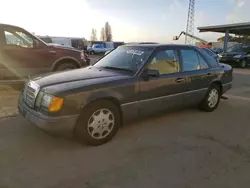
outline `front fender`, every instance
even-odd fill
[[[99,92],[91,93],[91,92],[86,95],[85,95],[84,99],[81,103],[81,108],[83,108],[92,102],[97,101],[95,100],[108,99],[112,99],[118,101],[120,104],[121,98],[122,100],[122,95],[114,91],[97,91]]]

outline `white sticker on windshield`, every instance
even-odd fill
[[[129,54],[141,55],[145,52],[138,50],[127,50],[128,55]]]

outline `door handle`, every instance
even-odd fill
[[[211,73],[207,73],[207,76],[211,76],[213,74]]]
[[[175,81],[179,83],[184,81],[186,79],[182,78],[177,78]]]

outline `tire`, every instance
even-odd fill
[[[91,55],[95,55],[95,52],[93,51],[90,52]]]
[[[106,100],[101,100],[92,103],[85,108],[79,118],[75,128],[74,131],[74,136],[76,140],[82,143],[85,143],[92,146],[96,146],[104,144],[113,139],[117,132],[120,127],[121,119],[119,110],[117,106],[111,102],[110,102]],[[106,119],[105,120],[105,115],[102,117],[98,117],[100,111],[106,114],[110,113],[110,116],[106,115]],[[95,122],[95,118],[93,118],[94,114],[96,117],[96,123],[93,122]],[[92,125],[91,127],[91,123],[92,121]]]
[[[245,68],[247,64],[246,60],[244,58],[240,63],[240,68]]]
[[[58,65],[55,70],[58,71],[70,70],[78,68],[78,66],[76,66],[76,64],[69,62],[71,63],[63,63]]]
[[[199,108],[203,111],[210,112],[214,111],[218,106],[220,102],[220,92],[221,94],[220,88],[218,84],[212,83],[206,94],[204,99],[203,100],[200,104]],[[211,95],[213,95],[214,93],[214,102],[213,99],[211,97]],[[216,94],[217,92],[217,96],[216,98]]]

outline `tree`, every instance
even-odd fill
[[[228,41],[233,42],[243,43],[244,42],[250,42],[250,37],[248,36],[233,36],[229,35],[228,40]],[[224,36],[219,38],[216,40],[219,42],[224,42],[225,38]]]
[[[224,42],[225,38],[224,36],[219,38],[216,40],[219,42]],[[234,37],[230,35],[228,37],[229,42],[230,41],[234,38]]]
[[[97,33],[96,29],[92,28],[91,35],[91,41],[96,41],[97,39]]]
[[[105,39],[105,33],[104,26],[101,30],[100,36],[100,40],[103,41],[105,41],[106,37]]]
[[[105,41],[112,41],[112,35],[111,24],[110,26],[109,22],[106,22],[104,26],[105,37]]]

